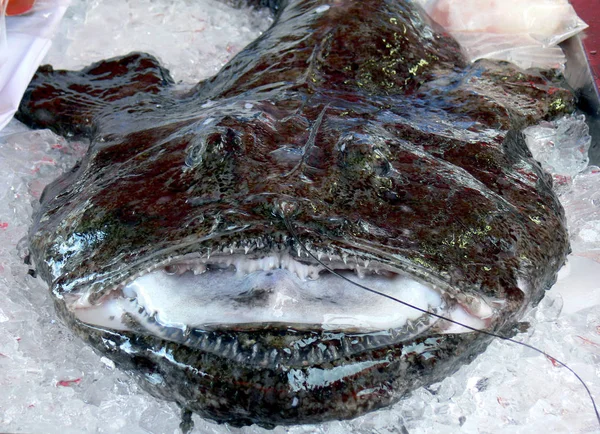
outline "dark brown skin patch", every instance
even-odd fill
[[[550,74],[518,70],[508,64],[483,61],[467,66],[455,42],[408,1],[310,1],[258,2],[276,11],[276,23],[213,77],[186,94],[174,92],[169,73],[150,55],[136,53],[95,64],[79,72],[57,71],[48,66],[40,68],[24,98],[17,117],[28,125],[92,139],[89,152],[76,168],[47,187],[30,233],[31,256],[39,274],[58,296],[93,286],[99,297],[124,279],[171,255],[249,249],[255,252],[298,251],[281,218],[284,213],[311,249],[374,260],[405,271],[422,280],[505,301],[489,330],[502,331],[516,322],[526,306],[536,304],[551,285],[569,250],[562,209],[551,189],[551,179],[532,158],[520,133],[522,127],[572,111],[572,94],[558,87]],[[269,426],[350,418],[395,402],[413,389],[445,378],[484,349],[490,338],[473,333],[440,336],[426,333],[411,341],[377,340],[370,335],[333,337],[324,332],[287,329],[194,331],[195,345],[163,341],[155,337],[91,328],[75,320],[58,297],[57,310],[79,335],[126,370],[163,381],[144,385],[153,393],[218,422]],[[251,352],[254,344],[265,352],[264,362],[239,357],[241,351]],[[288,357],[286,351],[308,342],[307,358]],[[330,4],[328,11],[315,13],[316,6]],[[339,350],[357,337],[357,346]]]

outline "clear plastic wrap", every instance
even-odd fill
[[[490,58],[510,61],[522,67],[559,68],[565,64],[565,58],[557,44],[578,33],[588,26],[579,18],[568,0],[417,0],[433,18],[458,40],[471,62],[481,58]]]
[[[51,39],[55,32],[57,26],[70,3],[70,0],[36,0],[31,10],[27,14],[11,17],[7,21],[7,32],[17,34],[15,33],[25,34],[37,37],[47,38]]]
[[[4,13],[0,17],[0,130],[8,123],[17,109],[21,98],[31,78],[44,57],[50,48],[52,35],[65,12],[70,0],[37,0],[31,12],[18,16],[4,17]],[[0,9],[4,10],[7,4],[6,0],[0,0],[3,5]],[[2,36],[5,32],[4,47]]]
[[[7,55],[6,29],[5,18],[5,13],[7,1],[5,0],[0,0],[0,65],[4,63]]]

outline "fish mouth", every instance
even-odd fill
[[[321,361],[325,352],[331,360],[367,349],[410,341],[424,335],[463,333],[471,331],[439,318],[445,317],[477,329],[485,329],[499,319],[502,302],[482,295],[469,294],[441,285],[429,283],[383,261],[362,258],[359,253],[352,258],[315,252],[315,257],[301,250],[280,249],[264,251],[203,255],[193,253],[167,259],[152,265],[130,277],[98,298],[90,291],[82,291],[65,298],[67,309],[83,324],[114,330],[145,334],[242,361],[309,363],[314,360]],[[333,335],[336,343],[325,348],[317,347],[315,355],[303,354],[304,343],[314,338],[315,345]],[[365,290],[340,277],[340,275],[423,310],[419,310]],[[249,337],[245,346],[240,336]],[[271,354],[270,361],[263,358],[265,354]]]

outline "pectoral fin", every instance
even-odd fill
[[[91,136],[96,129],[98,117],[107,111],[114,102],[130,98],[138,98],[144,94],[158,94],[174,83],[168,71],[160,65],[157,59],[145,53],[132,53],[125,56],[98,62],[78,71],[55,70],[49,65],[40,67],[29,86],[22,100],[16,117],[30,127],[39,128],[48,128],[59,134],[66,136]]]

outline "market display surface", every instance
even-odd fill
[[[95,134],[86,158],[84,144],[69,143],[49,132],[28,132],[15,121],[2,134],[3,161],[10,162],[3,233],[13,247],[24,234],[30,212],[28,198],[39,197],[44,184],[79,158],[84,162],[44,195],[46,218],[39,214],[30,249],[40,275],[54,282],[60,311],[80,334],[108,353],[101,361],[72,337],[59,342],[50,302],[12,251],[6,268],[8,309],[2,321],[14,329],[6,335],[7,364],[28,360],[32,370],[16,370],[9,382],[17,391],[19,372],[43,375],[36,385],[50,396],[70,391],[80,410],[61,409],[63,426],[77,427],[79,415],[102,426],[102,412],[121,405],[123,417],[109,421],[118,429],[132,428],[161,432],[177,423],[176,410],[130,391],[137,386],[114,371],[112,359],[144,376],[148,388],[210,418],[240,424],[258,422],[265,426],[350,417],[393,401],[407,390],[443,378],[487,344],[488,339],[421,318],[373,297],[374,314],[356,308],[366,296],[340,284],[303,254],[293,239],[285,238],[282,217],[292,222],[300,238],[335,267],[405,297],[477,327],[500,330],[536,303],[552,282],[568,251],[562,213],[546,176],[526,151],[525,138],[539,137],[539,128],[522,137],[511,133],[535,124],[562,139],[577,129],[575,151],[585,148],[585,124],[577,118],[548,122],[573,110],[570,93],[560,90],[551,74],[526,73],[487,61],[468,66],[450,38],[436,36],[416,10],[399,2],[395,22],[378,17],[381,7],[372,10],[377,36],[407,24],[411,31],[394,43],[417,54],[412,67],[400,63],[387,45],[378,52],[396,73],[350,67],[334,36],[328,41],[338,49],[311,58],[309,49],[287,58],[265,53],[287,66],[252,75],[252,64],[259,70],[262,58],[251,51],[242,52],[225,72],[195,88],[175,84],[151,56],[136,55],[98,64],[82,74],[57,74],[48,68],[37,77],[23,105],[22,120],[76,135]],[[309,427],[323,432],[389,430],[401,423],[408,431],[442,424],[462,430],[476,429],[493,413],[499,428],[509,419],[527,429],[552,417],[583,431],[596,429],[588,402],[573,379],[524,350],[496,341],[481,357],[443,382],[417,391],[394,407],[348,422],[335,422]],[[548,293],[527,332],[530,341],[570,363],[594,387],[597,288],[587,291],[588,306],[577,306],[572,283],[564,286],[565,308],[561,316],[560,285]],[[575,175],[587,165],[584,154],[565,169],[548,160],[545,166],[573,173],[554,173],[570,220],[574,256],[571,277],[594,276],[594,214],[592,190],[596,169]],[[152,303],[161,295],[150,287],[142,289],[124,274],[190,280],[211,277],[205,299],[188,294],[183,304],[221,304],[211,292],[220,280],[237,283],[229,295],[240,308],[203,317],[171,308],[174,290],[148,323],[145,310],[127,305],[133,300]],[[203,394],[193,396],[163,374],[178,376],[177,364],[198,362],[201,353],[202,369],[215,369],[237,399],[226,403],[200,384]],[[27,346],[66,346],[60,354],[83,350],[84,357],[71,363],[95,364],[93,369],[70,376],[49,368],[45,358],[27,351]],[[511,374],[519,385],[523,364],[541,378],[553,377],[552,386],[503,399]],[[315,15],[300,18],[302,25],[316,25],[326,14],[353,21],[333,8],[315,4]],[[12,427],[43,426],[48,417],[18,419],[19,400],[13,399]],[[97,85],[106,100],[89,100],[79,92],[64,92],[75,83],[79,89]],[[17,328],[15,311],[42,322],[35,332]],[[103,67],[133,84],[127,88],[98,74]],[[286,298],[303,297],[300,310],[281,310]],[[199,432],[235,429],[196,420]],[[335,300],[321,313],[322,282]],[[105,282],[121,279],[121,283],[85,288],[100,273]],[[413,164],[416,155],[436,170],[420,170]],[[321,392],[332,396],[329,409],[310,403],[323,401]],[[299,26],[289,8],[288,35]],[[78,111],[60,109],[65,94]],[[158,185],[137,181],[151,171]],[[432,214],[446,226],[430,231]],[[14,295],[14,281],[32,289]],[[112,310],[106,315],[95,308],[101,300]],[[263,34],[261,41],[281,37],[275,30]],[[173,150],[167,156],[149,138]],[[261,381],[273,381],[254,398]],[[273,79],[283,71],[289,74],[283,83]],[[98,326],[119,331],[98,335]],[[484,397],[495,403],[491,408],[478,403]],[[465,267],[482,268],[476,273],[465,273]],[[409,197],[431,197],[430,204]],[[87,256],[77,256],[82,242]],[[402,200],[407,208],[391,208]],[[355,214],[346,216],[349,202]],[[457,146],[468,152],[453,154]]]

